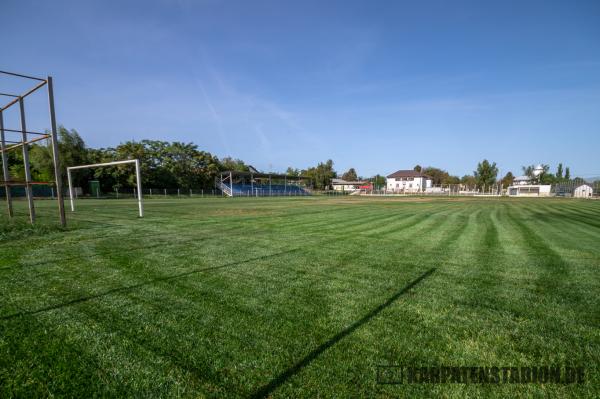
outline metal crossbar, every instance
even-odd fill
[[[51,137],[50,135],[44,135],[46,136],[38,137],[38,138],[26,141],[18,142],[12,142],[17,144],[7,147],[0,149],[0,153],[8,152],[14,149],[43,140],[47,139]],[[5,139],[4,143],[8,142]]]

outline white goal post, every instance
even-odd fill
[[[118,161],[103,163],[84,165],[69,167],[67,168],[67,172],[69,191],[71,210],[73,212],[75,211],[74,202],[74,196],[72,184],[71,171],[79,169],[102,167],[109,166],[133,163],[135,164],[137,194],[139,213],[139,217],[143,217],[143,210],[142,189],[140,167],[140,163],[138,159],[131,160]]]

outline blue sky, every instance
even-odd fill
[[[438,166],[458,175],[470,173],[484,157],[497,162],[503,175],[508,169],[518,174],[522,165],[540,163],[570,165],[573,175],[600,176],[600,2],[596,1],[363,1],[153,1],[49,1],[1,0],[2,44],[0,51],[0,69],[36,75],[50,74],[55,78],[58,123],[77,129],[91,147],[107,147],[129,139],[156,139],[192,142],[217,155],[238,157],[262,170],[283,170],[290,165],[301,168],[332,158],[338,172],[354,166],[361,175],[386,174],[418,164]],[[32,98],[28,106],[32,117],[31,128],[47,128],[43,99]],[[2,77],[0,84],[18,91],[20,85]],[[7,127],[15,118],[7,115]]]

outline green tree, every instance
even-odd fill
[[[385,177],[378,174],[376,176],[370,179],[370,181],[373,183],[374,189],[380,190],[379,189],[385,188],[386,184],[386,179]]]
[[[331,185],[331,179],[335,178],[337,175],[333,167],[333,160],[329,160],[323,163],[319,163],[316,167],[311,167],[307,169],[302,171],[302,175],[311,178],[311,183],[315,189],[328,189]]]
[[[460,178],[457,176],[452,175],[448,175],[443,181],[442,184],[460,184]]]
[[[558,180],[554,174],[545,172],[547,173],[543,173],[540,175],[538,180],[540,184],[553,184],[557,183]]]
[[[421,172],[423,168],[422,167],[422,166],[418,164],[414,166],[413,170],[419,172]]]
[[[549,174],[549,165],[545,164],[541,165],[541,171],[535,165],[523,166],[522,168],[524,175],[528,176],[533,183],[539,184],[543,182],[554,181],[554,176]]]
[[[431,178],[432,184],[436,185],[445,184],[458,184],[460,180],[457,176],[452,176],[446,171],[438,168],[432,167],[426,167],[421,170],[421,173]]]
[[[460,179],[460,183],[465,186],[470,187],[474,187],[477,185],[477,181],[475,177],[471,175],[465,175]]]
[[[62,124],[58,129],[58,144],[60,161],[63,172],[62,178],[66,183],[66,168],[70,166],[82,165],[88,163],[88,150],[83,139],[75,129],[68,130]],[[54,181],[54,168],[51,143],[49,141],[45,144],[35,145],[29,146],[30,160],[30,165],[33,180],[40,181]],[[80,186],[82,182],[86,181],[91,172],[89,170],[73,171],[73,182],[75,186]]]
[[[7,153],[8,159],[9,172],[12,180],[18,180],[23,181],[25,180],[25,176],[23,158],[22,151],[16,150],[12,150]]]
[[[559,181],[563,179],[563,164],[561,163],[559,163],[557,168],[556,177]]]
[[[498,171],[498,169],[495,162],[491,164],[486,158],[482,162],[478,163],[477,169],[474,173],[475,180],[478,188],[490,187],[496,182]]]
[[[542,168],[541,172],[537,177],[537,182],[541,184],[550,184],[554,182],[554,175],[550,174],[549,171],[550,167],[546,164],[542,164],[541,166]]]
[[[342,175],[342,179],[348,181],[357,181],[358,179],[357,173],[356,172],[354,168],[350,168],[349,170]]]
[[[514,176],[513,176],[512,172],[508,171],[505,175],[501,180],[500,182],[503,188],[507,188],[507,187],[511,186],[514,180]]]
[[[232,171],[249,171],[249,167],[243,161],[239,159],[235,159],[231,157],[226,157],[221,160],[222,170],[227,171],[231,170]]]
[[[158,188],[207,188],[211,187],[218,172],[224,169],[218,158],[207,152],[198,150],[195,144],[189,143],[143,140],[139,142],[130,141],[121,144],[115,148],[101,149],[90,152],[90,157],[95,159],[95,162],[104,162],[113,160],[134,159],[140,159],[143,184],[147,187]],[[120,187],[132,187],[134,180],[131,167],[127,165],[96,169],[94,177],[101,181],[103,190],[108,190]]]
[[[571,168],[567,167],[565,169],[565,174],[564,179],[568,181],[569,179],[570,181],[570,169]]]
[[[286,175],[292,177],[296,177],[300,176],[300,170],[292,167],[288,167],[286,171]]]
[[[522,166],[522,168],[523,174],[531,179],[535,178],[534,177],[534,172],[535,166],[533,165],[530,165],[526,166]]]

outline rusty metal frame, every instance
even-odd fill
[[[32,185],[42,184],[46,182],[34,182],[31,177],[29,161],[29,145],[42,140],[50,140],[51,145],[56,189],[56,197],[58,204],[60,222],[62,226],[66,226],[66,220],[64,204],[61,168],[58,150],[58,140],[56,123],[52,77],[40,78],[17,73],[0,70],[0,74],[40,82],[22,94],[0,93],[0,96],[13,98],[9,102],[0,108],[0,153],[2,164],[3,179],[0,183],[5,188],[8,217],[12,218],[14,214],[10,186],[25,186],[26,190],[29,210],[30,222],[35,223],[35,209],[33,199]],[[47,133],[28,131],[26,127],[25,98],[43,87],[47,88],[48,101],[51,131]],[[16,181],[11,179],[8,164],[7,152],[22,148],[23,153],[25,176],[25,181]],[[4,127],[3,112],[15,104],[19,104],[20,124],[20,129],[9,129]],[[7,141],[4,134],[8,133],[21,133],[21,141]],[[40,137],[30,139],[27,135],[36,135]],[[7,143],[14,144],[7,147]]]

